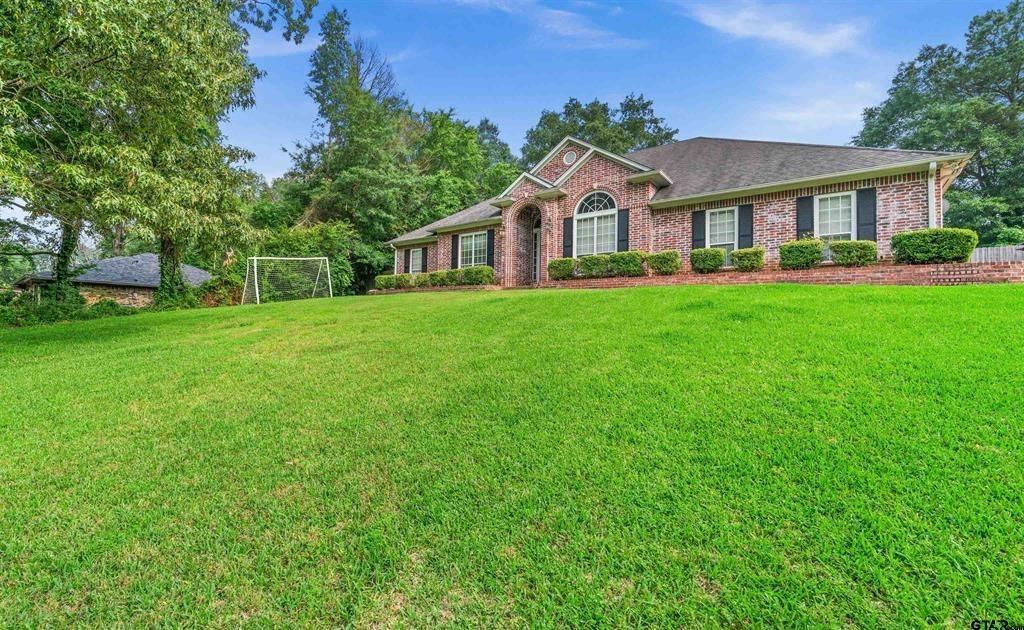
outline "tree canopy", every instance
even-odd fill
[[[859,146],[893,146],[898,148],[974,152],[973,158],[956,184],[957,191],[949,195],[950,207],[946,223],[976,229],[983,243],[994,243],[1004,228],[1024,226],[1024,44],[1024,2],[1014,0],[1003,10],[989,11],[972,19],[967,32],[964,51],[948,45],[924,46],[914,60],[900,65],[884,102],[863,112],[863,129],[853,140]]]
[[[570,135],[613,152],[623,153],[665,144],[674,140],[679,130],[665,126],[665,120],[655,114],[652,101],[641,95],[630,94],[615,108],[596,99],[586,104],[571,97],[560,112],[548,110],[543,111],[537,124],[527,132],[525,144],[522,149],[522,160],[524,167],[533,166],[554,146],[566,136]]]

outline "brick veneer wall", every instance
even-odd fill
[[[437,269],[446,270],[452,268],[451,261],[451,243],[453,234],[460,235],[481,232],[485,232],[490,229],[495,229],[494,242],[494,266],[496,281],[500,284],[504,274],[502,268],[504,245],[504,235],[505,229],[501,224],[481,227],[470,228],[454,232],[442,233],[438,235],[436,251],[436,258]]]
[[[754,204],[754,244],[766,247],[766,261],[778,261],[778,246],[796,238],[796,197],[842,192],[871,187],[876,188],[877,211],[876,224],[877,240],[880,256],[887,259],[891,254],[890,240],[895,233],[927,227],[928,221],[927,181],[928,172],[915,173],[860,180],[689,205],[652,211],[653,250],[679,249],[687,266],[692,242],[692,211],[730,207],[750,203]],[[936,212],[941,226],[941,187],[936,179],[936,194],[940,196],[936,205]]]
[[[427,248],[426,265],[425,271],[428,272],[439,269],[437,256],[438,250],[438,244],[435,242],[406,247],[396,248],[398,257],[396,263],[395,273],[408,273],[408,269],[405,268],[405,251],[410,250]]]
[[[503,222],[508,233],[507,243],[522,242],[516,225],[520,210],[534,205],[541,210],[541,282],[547,280],[547,262],[553,258],[562,257],[563,219],[574,215],[577,204],[586,195],[597,190],[607,192],[614,197],[619,208],[630,209],[629,249],[650,250],[652,241],[651,212],[647,204],[654,192],[653,185],[648,183],[634,184],[624,181],[633,171],[600,155],[595,155],[579,168],[561,187],[567,195],[557,200],[540,201],[535,198],[538,187],[530,181],[524,181],[508,195],[518,200],[503,212]],[[517,272],[519,262],[509,259],[502,264],[506,269],[504,286],[513,286],[522,275]],[[509,247],[506,251],[515,252],[515,248]]]
[[[653,285],[685,285],[690,284],[717,285],[785,283],[822,284],[918,285],[923,286],[1000,283],[1024,283],[1024,262],[1002,262],[998,263],[971,263],[920,265],[881,264],[864,267],[842,267],[826,265],[806,270],[766,270],[758,272],[744,272],[726,271],[709,274],[699,274],[687,271],[669,276],[652,276],[629,278],[576,279],[563,281],[547,281],[541,286],[568,288],[605,288]]]
[[[586,149],[571,142],[569,142],[553,156],[549,161],[544,164],[538,172],[538,176],[549,182],[553,182],[573,166],[573,164],[567,165],[563,162],[565,154],[571,151],[575,151],[577,155],[577,160],[583,157]]]

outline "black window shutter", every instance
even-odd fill
[[[875,188],[867,188],[857,190],[856,204],[857,218],[857,239],[875,241],[877,237],[876,223],[877,217],[877,201]]]
[[[487,232],[486,255],[487,265],[493,268],[494,266],[494,239],[495,233],[494,229],[489,229]]]
[[[813,237],[814,233],[814,200],[813,196],[805,196],[796,198],[796,218],[797,238]]]
[[[629,247],[629,209],[620,209],[618,212],[618,219],[617,230],[618,234],[617,251],[628,251]]]
[[[408,248],[404,250],[404,266],[403,273],[410,273],[411,269],[410,263],[411,259],[411,249]]]
[[[704,248],[706,245],[706,234],[705,211],[692,212],[692,249]]]
[[[748,248],[754,246],[753,204],[745,204],[738,207],[738,237],[737,248]]]
[[[427,259],[427,247],[423,247],[421,251],[421,267],[424,272],[428,270]]]
[[[573,217],[568,217],[563,220],[563,258],[571,258],[573,255]]]
[[[451,248],[451,269],[455,269],[459,268],[459,234],[455,234],[450,238],[452,239]]]

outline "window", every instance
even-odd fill
[[[576,161],[577,157],[577,152],[570,150],[564,154],[563,159],[563,163],[566,165],[572,165]]]
[[[459,268],[487,265],[487,232],[479,232],[477,233],[460,235],[459,250]]]
[[[736,248],[737,240],[737,209],[733,208],[707,211],[707,223],[708,247],[725,249],[725,266],[731,266],[731,252]]]
[[[828,245],[832,240],[852,240],[856,238],[854,217],[855,213],[854,193],[844,193],[836,195],[820,196],[815,198],[815,235],[825,242],[824,260],[831,260],[831,255]]]
[[[575,257],[595,254],[608,253],[616,251],[617,237],[617,204],[612,196],[603,192],[594,192],[584,197],[577,206],[575,225]]]
[[[417,248],[410,251],[410,266],[409,273],[420,273],[424,271],[425,265],[425,261],[423,260],[424,248]]]

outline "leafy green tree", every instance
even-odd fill
[[[246,24],[268,29],[275,20],[284,21],[286,36],[300,41],[313,1],[307,0],[300,5],[292,0],[200,0],[184,3],[168,0],[113,2],[106,0],[10,0],[0,10],[0,170],[0,203],[19,205],[32,214],[52,216],[60,223],[61,237],[54,271],[59,296],[68,284],[71,262],[80,234],[87,222],[100,228],[142,222],[168,239],[185,228],[175,222],[189,216],[197,228],[205,211],[201,203],[213,197],[221,197],[226,189],[214,190],[225,178],[179,168],[175,159],[188,154],[191,166],[216,164],[220,174],[226,159],[239,153],[221,146],[217,123],[227,110],[252,105],[252,85],[259,72],[246,58]],[[192,205],[192,213],[181,212],[182,204]],[[187,200],[180,192],[184,189],[196,195]]]
[[[612,152],[625,153],[662,144],[673,141],[678,130],[664,126],[664,119],[656,116],[653,109],[653,102],[640,95],[629,94],[615,110],[609,104],[596,100],[585,104],[571,97],[560,112],[547,110],[543,111],[537,124],[527,132],[526,143],[522,149],[524,168],[534,165],[554,146],[568,134]]]
[[[498,126],[487,118],[482,118],[477,126],[476,130],[478,141],[486,162],[489,166],[501,163],[515,163],[516,160],[508,144],[500,139]]]
[[[951,194],[946,224],[977,229],[982,243],[990,244],[1001,227],[1024,225],[1024,45],[1024,2],[1014,0],[1003,10],[989,11],[972,19],[966,37],[966,48],[962,51],[950,45],[924,46],[915,60],[901,64],[883,103],[864,110],[862,131],[854,138],[854,144],[861,146],[893,146],[898,148],[973,152],[974,156],[955,186],[966,194]]]

